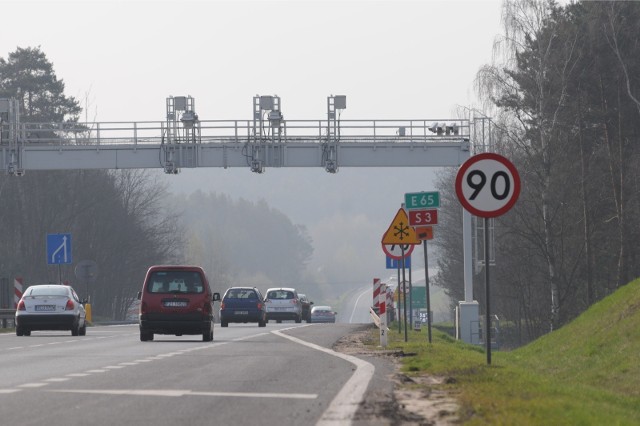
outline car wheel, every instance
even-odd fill
[[[301,323],[302,321],[302,317],[300,316],[301,317],[296,317],[295,322],[296,323]]]
[[[226,321],[221,321],[221,327],[228,327],[228,322]]]
[[[153,339],[153,333],[146,332],[140,331],[140,340],[143,341],[152,341]]]
[[[23,331],[22,327],[18,326],[16,328],[16,336],[22,336],[24,335],[24,331]]]
[[[265,327],[266,325],[266,321],[259,321],[258,324],[259,327]]]
[[[203,342],[208,342],[213,341],[213,329],[211,326],[209,329],[203,332],[203,339],[202,337]]]
[[[79,335],[79,331],[80,327],[78,322],[77,324],[73,325],[71,331],[71,335],[73,336],[77,336]]]
[[[282,323],[282,320],[276,320],[276,323]]]
[[[86,334],[86,322],[79,330],[79,335],[81,336],[85,336]]]

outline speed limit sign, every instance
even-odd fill
[[[517,200],[520,192],[520,180],[518,172],[512,163],[503,156],[493,153],[482,153],[469,158],[460,168],[456,177],[455,187],[457,196],[464,208],[472,214],[480,217],[491,218],[499,216],[511,209]]]

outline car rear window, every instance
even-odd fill
[[[30,296],[64,296],[68,295],[67,289],[62,287],[33,287],[29,293]]]
[[[289,299],[294,299],[294,293],[290,291],[282,290],[273,290],[269,292],[267,297],[270,299],[280,299],[284,300]]]
[[[254,290],[242,289],[230,289],[225,296],[225,299],[257,299],[258,297],[255,291]]]
[[[193,271],[154,271],[149,278],[147,282],[147,291],[151,293],[204,293],[204,288],[203,281],[199,272]]]

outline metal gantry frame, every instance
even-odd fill
[[[260,174],[270,167],[323,167],[327,172],[334,173],[341,167],[438,167],[459,166],[470,156],[472,123],[467,119],[365,119],[341,119],[340,114],[346,107],[345,95],[328,96],[327,101],[327,118],[318,120],[285,120],[279,96],[255,96],[253,100],[253,114],[250,120],[201,120],[195,110],[195,101],[191,96],[167,97],[165,121],[32,123],[21,122],[15,99],[1,100],[0,107],[4,112],[1,124],[0,168],[9,174],[19,174],[29,170],[163,168],[167,174],[176,174],[183,168],[210,167],[247,167]]]

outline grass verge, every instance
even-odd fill
[[[449,335],[432,327],[432,343],[428,344],[426,327],[419,332],[410,329],[408,342],[404,342],[404,333],[398,333],[398,324],[391,324],[388,349],[402,350],[405,355],[402,359],[402,371],[408,375],[432,375],[446,378],[442,387],[453,395],[460,404],[459,419],[467,425],[639,425],[640,419],[640,283],[636,280],[595,305],[570,324],[526,346],[510,352],[492,351],[492,364],[487,366],[485,349],[455,340]],[[372,330],[372,341],[377,341],[377,330]]]

